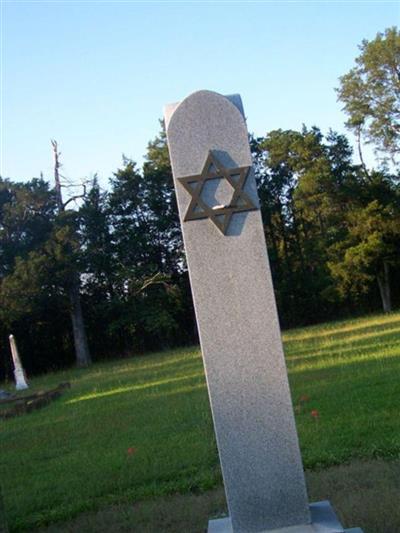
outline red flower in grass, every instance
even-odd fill
[[[319,418],[319,411],[315,409],[314,408],[311,412],[311,416],[316,420],[320,419]]]
[[[127,450],[127,454],[130,456],[136,453],[137,452],[137,448],[133,447],[129,447]]]

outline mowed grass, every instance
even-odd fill
[[[340,464],[354,457],[363,458],[381,457],[386,458],[398,458],[400,454],[400,312],[388,315],[328,324],[322,326],[289,331],[283,337],[293,399],[297,413],[297,426],[305,469]],[[303,404],[299,400],[303,394],[311,399]],[[318,419],[314,419],[310,414],[312,410],[318,411]]]
[[[35,378],[31,383],[31,390],[50,388],[64,381],[70,381],[72,386],[60,399],[39,411],[0,423],[0,473],[7,519],[11,531],[29,530],[57,521],[71,519],[82,512],[104,508],[108,505],[130,503],[176,493],[199,493],[221,485],[221,479],[200,351],[194,348],[178,350],[95,365],[87,370],[71,370]],[[400,456],[400,312],[288,331],[284,335],[284,343],[304,465],[309,470],[347,462],[354,458],[396,458]],[[311,411],[318,411],[318,417],[311,416]]]

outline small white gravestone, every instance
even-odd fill
[[[9,336],[9,340],[13,362],[14,368],[14,374],[16,385],[16,390],[24,390],[28,388],[28,385],[26,379],[24,370],[21,363],[16,343],[14,335],[10,334]]]
[[[268,258],[242,103],[239,95],[226,97],[210,91],[198,91],[177,104],[168,105],[165,110],[166,130],[180,217],[213,418],[230,518],[209,521],[208,533],[344,533],[328,501],[309,505],[297,436]]]

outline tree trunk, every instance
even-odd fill
[[[77,277],[69,291],[70,305],[70,311],[73,329],[74,343],[77,366],[80,367],[86,367],[91,364],[91,360],[84,324],[79,289],[79,280]]]
[[[91,359],[85,330],[82,310],[80,298],[80,285],[79,274],[76,272],[72,282],[72,286],[69,290],[70,308],[70,312],[73,330],[74,344],[76,359],[77,367],[88,367],[91,363]],[[65,211],[66,204],[63,203],[62,194],[62,188],[59,170],[61,166],[59,159],[58,144],[54,139],[51,143],[53,147],[54,155],[54,171],[56,196],[59,214]]]
[[[387,313],[392,311],[391,297],[390,282],[390,277],[389,264],[386,262],[384,262],[382,271],[378,274],[377,279],[379,287],[384,312]]]

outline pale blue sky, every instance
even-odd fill
[[[344,132],[344,117],[334,91],[338,78],[352,67],[361,40],[374,38],[377,32],[400,22],[400,3],[387,1],[305,2],[215,2],[43,1],[2,0],[2,67],[1,176],[19,180],[31,179],[42,171],[47,179],[52,177],[51,137],[59,141],[65,174],[72,179],[92,176],[97,171],[103,185],[120,164],[122,153],[141,163],[148,141],[157,134],[164,104],[180,100],[197,89],[210,89],[224,94],[241,93],[250,130],[259,135],[276,128],[300,129],[302,124],[320,126],[324,133],[330,127]]]

